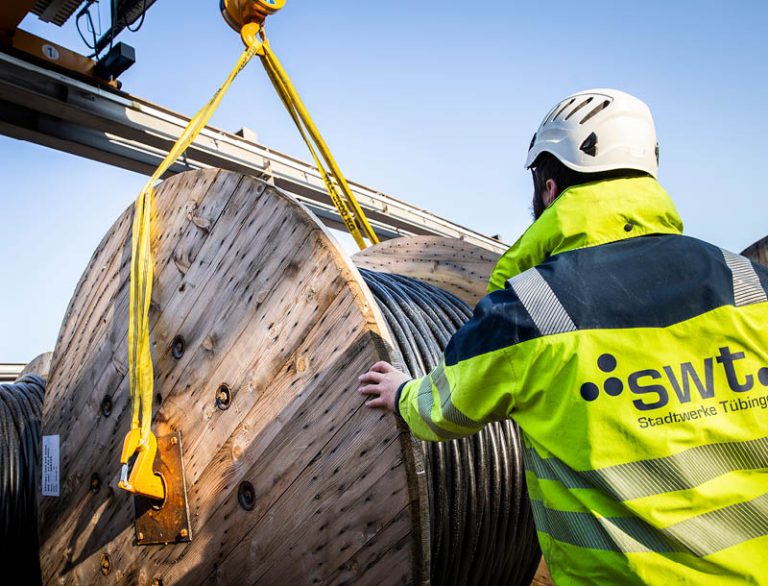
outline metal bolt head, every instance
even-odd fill
[[[171,352],[173,357],[178,360],[183,356],[185,349],[185,340],[181,335],[177,335],[173,340],[171,344]]]
[[[180,532],[180,536],[182,539],[186,539],[187,538],[189,534],[187,529],[186,528],[182,528]]]
[[[140,542],[141,541],[144,539],[144,535],[143,532],[138,532],[137,534],[137,538]]]
[[[256,495],[254,486],[248,480],[240,483],[238,490],[238,500],[240,505],[244,510],[249,511],[253,510],[255,506],[255,501]]]
[[[100,562],[100,566],[101,572],[105,576],[109,574],[111,570],[111,562],[109,556],[106,554],[102,554]]]
[[[106,395],[103,399],[101,403],[101,412],[104,417],[108,417],[112,414],[113,406],[112,399],[110,395]]]
[[[94,473],[91,477],[90,484],[90,491],[95,494],[100,490],[101,484],[101,480],[98,474]]]
[[[215,402],[218,409],[223,410],[227,410],[231,403],[231,390],[228,384],[222,383],[218,388],[216,392],[215,398]]]
[[[173,445],[177,445],[178,443],[178,438],[176,436],[172,436],[171,440],[171,444]]]

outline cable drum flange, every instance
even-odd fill
[[[431,582],[435,584],[530,584],[541,556],[525,484],[521,442],[516,424],[511,421],[490,423],[474,436],[446,442],[419,442],[427,465],[429,512],[430,516]],[[472,316],[471,308],[459,298],[438,287],[408,277],[359,268],[363,278],[375,297],[403,360],[403,365],[412,377],[422,376],[437,366],[451,335]]]

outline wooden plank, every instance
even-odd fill
[[[91,324],[107,324],[105,311],[114,307],[113,298],[117,284],[126,282],[123,278],[125,272],[130,270],[130,245],[126,246],[132,220],[132,207],[123,213],[104,238],[91,259],[76,289],[65,316],[56,346],[59,351],[70,355],[78,350],[89,357],[91,348],[83,345],[99,339],[98,334],[94,339],[83,336],[83,329],[79,330],[72,329],[78,327],[87,329]],[[179,222],[188,224],[193,220],[190,216],[200,199],[210,190],[217,194],[222,190],[214,184],[219,175],[216,170],[209,170],[203,173],[185,175],[177,193],[184,193],[187,209],[184,215],[177,213],[173,216]],[[174,206],[163,206],[155,219],[170,232],[177,228],[170,216]],[[72,361],[66,361],[63,365],[75,370],[80,365]],[[60,377],[76,374],[64,371],[56,375]],[[91,300],[91,303],[80,303],[80,297]],[[164,258],[156,258],[157,263],[163,262]],[[119,261],[119,269],[114,268]],[[54,364],[61,362],[53,360]],[[88,331],[92,334],[98,332]],[[226,180],[227,176],[222,176]]]
[[[499,255],[461,240],[436,236],[411,236],[392,239],[370,247],[353,255],[353,262],[360,268],[409,276],[437,286],[449,291],[473,306],[485,295],[488,280]]]
[[[768,266],[768,237],[765,237],[744,250],[741,254],[762,265]]]
[[[90,343],[91,352],[82,354],[78,340],[72,345],[68,339],[61,336],[54,355],[52,376],[47,389],[43,420],[52,434],[61,429],[68,430],[62,437],[67,446],[62,451],[62,475],[69,490],[63,493],[56,506],[66,508],[68,498],[82,506],[90,500],[84,499],[91,474],[94,470],[104,478],[109,478],[117,467],[114,457],[110,462],[113,470],[99,470],[102,459],[80,457],[92,451],[103,459],[121,446],[122,439],[127,431],[128,421],[119,417],[128,404],[126,334],[127,330],[129,259],[118,264],[109,264],[113,275],[99,267],[97,278],[84,276],[83,285],[89,295],[76,293],[71,306],[82,319],[92,325],[92,331],[83,334]],[[201,177],[183,177],[183,183],[171,194],[183,193],[185,197],[183,202],[173,201],[162,207],[158,222],[171,233],[176,233],[182,225],[192,223],[191,210],[197,207],[203,192],[224,193],[240,180],[236,177],[224,177],[222,182],[217,183],[218,172],[200,172]],[[129,232],[110,230],[113,240],[125,240],[119,247],[111,241],[104,242],[93,258],[105,258],[100,249],[130,250]],[[80,299],[84,307],[93,307],[93,297],[110,299],[111,304],[99,319],[93,320],[87,312],[78,307]],[[112,417],[101,417],[100,408],[103,396],[112,395],[113,409]],[[159,266],[167,266],[165,251],[161,249],[155,257]],[[90,285],[95,279],[110,284],[109,292]],[[161,221],[169,209],[175,212],[176,221]],[[71,427],[70,421],[76,416],[89,424]],[[41,516],[45,518],[49,499],[42,499]],[[81,466],[69,461],[69,454],[77,454]],[[63,331],[78,332],[65,321]],[[174,271],[165,271],[166,278],[175,278]],[[117,221],[122,226],[130,210]],[[62,361],[57,360],[57,353],[62,354]]]
[[[49,376],[50,372],[52,356],[52,352],[46,352],[37,356],[24,367],[18,378],[18,380],[29,374],[33,374],[47,380]]]
[[[361,408],[362,401],[354,392],[358,375],[377,359],[389,359],[376,304],[349,260],[299,204],[262,183],[228,172],[181,175],[162,184],[157,195],[156,274],[150,318],[156,378],[155,429],[182,431],[193,534],[192,543],[149,547],[133,546],[131,495],[115,488],[119,454],[130,413],[124,363],[128,275],[125,251],[130,239],[126,212],[100,245],[70,305],[54,357],[54,373],[43,419],[43,433],[62,435],[62,495],[41,500],[41,561],[45,582],[90,583],[101,579],[102,556],[110,556],[109,581],[202,583],[214,576],[238,576],[244,566],[254,578],[295,572],[308,557],[323,566],[311,575],[324,582],[367,547],[366,568],[396,561],[412,577],[414,540],[401,512],[413,505],[408,483],[410,460],[405,458],[394,417]],[[350,541],[312,553],[320,542],[306,538],[307,526],[347,530]],[[258,497],[255,511],[243,512],[236,497],[241,481],[251,481]],[[232,406],[224,412],[215,407],[214,393],[221,382],[232,389]],[[180,360],[171,356],[170,345],[176,335],[184,336],[186,349]],[[100,403],[107,393],[113,397],[110,416],[100,414]],[[101,490],[92,493],[90,479],[95,472],[101,480]],[[367,498],[377,494],[377,508]]]
[[[104,454],[109,453],[113,454],[120,449],[122,438],[127,430],[127,420],[123,419],[123,428],[118,432],[116,428],[108,437],[109,443],[103,443],[94,458],[84,459],[91,467],[96,468],[101,465],[104,458]],[[197,311],[210,316],[213,321],[218,318],[217,314],[211,311],[207,305],[197,304]],[[157,372],[159,381],[163,368],[163,360],[167,358],[167,354],[163,353],[156,362]],[[127,397],[127,389],[124,377],[121,383],[121,392],[118,396]],[[175,268],[166,263],[166,270],[170,271],[171,279],[177,273]],[[87,500],[83,500],[79,497],[74,500],[79,504],[76,506],[86,506]],[[173,361],[166,360],[166,365],[170,368],[176,368],[177,364]],[[215,254],[219,255],[221,251],[218,240],[214,246]],[[235,209],[241,209],[241,202],[234,198],[233,199]],[[121,404],[121,410],[115,415],[122,415],[122,408],[127,406],[127,401],[123,400]],[[83,475],[79,474],[76,469],[70,476],[78,478],[82,478]],[[216,279],[210,279],[209,281],[214,287],[220,284]],[[201,262],[198,266],[206,267],[214,262]],[[156,305],[156,310],[154,314],[165,315],[167,314],[158,310],[159,305]],[[199,429],[207,429],[199,426],[196,421],[190,420],[193,425]],[[99,438],[103,438],[105,435],[104,433],[98,434],[95,435]],[[163,413],[162,410],[157,414],[162,418]],[[196,360],[191,362],[193,365],[197,364]],[[188,469],[187,475],[189,479],[190,473]],[[212,395],[215,388],[210,391]],[[185,431],[182,427],[181,430],[184,434]],[[204,352],[201,348],[199,352]],[[186,414],[186,410],[181,412]],[[196,469],[192,468],[193,473]],[[186,356],[190,355],[189,351]],[[161,265],[161,273],[162,271],[162,263]],[[173,291],[173,288],[168,288]],[[80,450],[78,454],[82,453]],[[219,257],[215,256],[214,259]],[[189,361],[184,363],[188,364]],[[114,461],[111,463],[114,465]]]

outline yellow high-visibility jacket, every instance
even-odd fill
[[[659,184],[650,177],[593,182],[566,190],[499,261],[489,284],[490,293],[479,302],[472,319],[453,336],[438,367],[425,377],[408,382],[398,390],[398,411],[418,438],[437,441],[473,434],[489,421],[512,418],[518,422],[525,444],[526,478],[542,550],[556,584],[768,584],[768,270],[738,255],[685,235],[674,205]]]

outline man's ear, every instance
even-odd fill
[[[557,183],[554,179],[548,179],[545,183],[545,191],[543,201],[545,207],[549,207],[552,203],[558,196],[560,194],[560,190]]]

